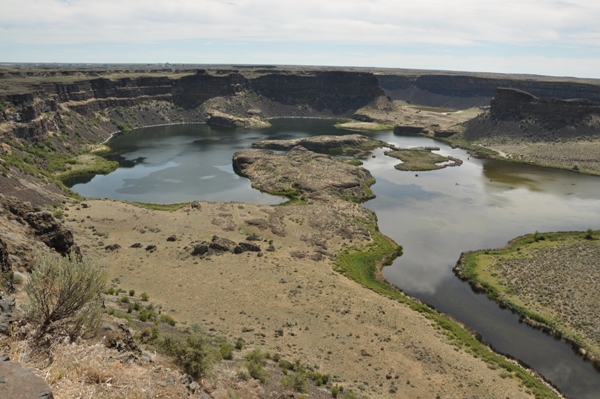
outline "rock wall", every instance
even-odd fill
[[[485,138],[491,140],[515,139],[525,141],[555,141],[574,140],[582,138],[600,138],[600,102],[591,101],[586,99],[574,99],[564,100],[553,98],[539,98],[524,91],[507,88],[499,88],[491,102],[489,111],[469,121],[465,133],[465,138],[473,140]]]
[[[539,97],[563,99],[582,98],[600,102],[600,82],[586,82],[573,79],[544,78],[540,77],[500,76],[488,77],[475,74],[439,73],[441,74],[381,74],[377,75],[380,84],[388,96],[395,100],[409,101],[416,104],[438,107],[446,107],[459,109],[477,106],[488,106],[498,87],[502,87],[523,90]]]

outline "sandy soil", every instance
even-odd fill
[[[398,389],[393,398],[448,398],[453,397],[494,398],[503,397],[518,398],[530,396],[513,379],[500,377],[501,370],[492,370],[482,361],[456,348],[423,317],[400,304],[380,296],[332,271],[331,258],[326,255],[318,262],[307,257],[320,251],[333,254],[346,246],[364,242],[368,239],[357,231],[346,239],[334,233],[335,229],[352,228],[353,208],[361,206],[348,203],[348,209],[334,210],[326,206],[272,207],[235,203],[200,203],[200,209],[184,208],[174,212],[154,211],[115,201],[87,201],[89,208],[73,205],[66,211],[68,223],[86,254],[93,257],[106,267],[111,279],[117,279],[121,288],[147,292],[152,302],[162,305],[163,312],[172,315],[179,323],[198,324],[210,332],[233,340],[241,336],[250,347],[256,347],[318,365],[320,371],[334,374],[346,387],[374,398],[388,398],[392,382]],[[273,242],[274,252],[265,251],[269,242],[261,242],[263,256],[252,253],[214,255],[202,258],[189,255],[193,244],[216,235],[240,242],[251,232]],[[106,245],[117,243],[122,247],[112,252],[104,249]],[[146,245],[156,245],[156,252],[145,251]],[[143,248],[129,248],[139,241]],[[166,241],[174,233],[178,241]]]

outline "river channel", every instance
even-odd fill
[[[426,172],[406,172],[393,169],[398,160],[384,156],[383,149],[376,150],[363,164],[378,181],[372,188],[376,198],[364,204],[377,213],[381,231],[403,246],[405,254],[384,270],[385,278],[407,293],[456,318],[477,332],[498,351],[513,357],[535,369],[569,398],[591,399],[600,397],[600,374],[565,343],[519,322],[518,316],[500,307],[484,295],[474,293],[467,284],[455,277],[452,268],[463,251],[504,246],[511,238],[533,232],[599,229],[600,225],[600,178],[566,171],[471,158],[466,152],[423,137],[402,137],[387,131],[366,134],[402,147],[438,146],[442,155],[451,155],[465,161],[461,166]],[[282,119],[272,121],[272,128],[252,130],[238,130],[198,125],[186,125],[146,128],[117,135],[107,143],[112,151],[105,157],[119,161],[120,168],[106,176],[82,176],[66,182],[72,189],[85,196],[154,203],[175,203],[196,200],[219,201],[241,201],[275,205],[283,200],[252,189],[248,180],[234,174],[230,160],[235,151],[249,147],[253,141],[273,138],[282,139],[325,134],[348,134],[332,126],[336,121],[312,119]]]

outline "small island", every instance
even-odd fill
[[[457,158],[450,156],[443,156],[432,152],[440,149],[437,147],[413,147],[415,148],[399,149],[385,152],[385,155],[399,159],[403,162],[394,166],[396,169],[406,171],[427,171],[441,169],[451,166],[459,166],[464,162]]]

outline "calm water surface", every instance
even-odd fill
[[[451,272],[462,250],[502,247],[511,238],[536,231],[584,230],[588,228],[600,229],[600,178],[563,171],[470,158],[465,152],[425,138],[394,136],[390,131],[369,134],[402,147],[438,145],[441,154],[455,156],[465,161],[461,166],[428,172],[403,172],[392,168],[399,161],[385,156],[382,149],[374,151],[375,158],[369,158],[364,165],[377,178],[373,190],[377,198],[364,204],[378,214],[380,230],[404,247],[404,254],[384,271],[385,278],[403,290],[442,311],[451,314],[477,332],[499,351],[514,357],[531,366],[571,398],[586,399],[600,398],[600,375],[562,342],[520,323],[516,315],[501,309],[484,295],[476,294]],[[223,201],[241,201],[268,204],[278,204],[283,200],[252,189],[248,180],[232,173],[231,158],[235,151],[249,147],[253,141],[272,138],[292,138],[312,135],[349,133],[333,128],[333,120],[283,119],[274,121],[272,128],[246,131],[216,128],[203,125],[189,125],[149,128],[118,135],[108,143],[112,150],[108,158],[119,161],[121,167],[110,175],[83,177],[66,182],[76,191],[85,196],[114,198],[140,202],[173,203],[196,200]]]

